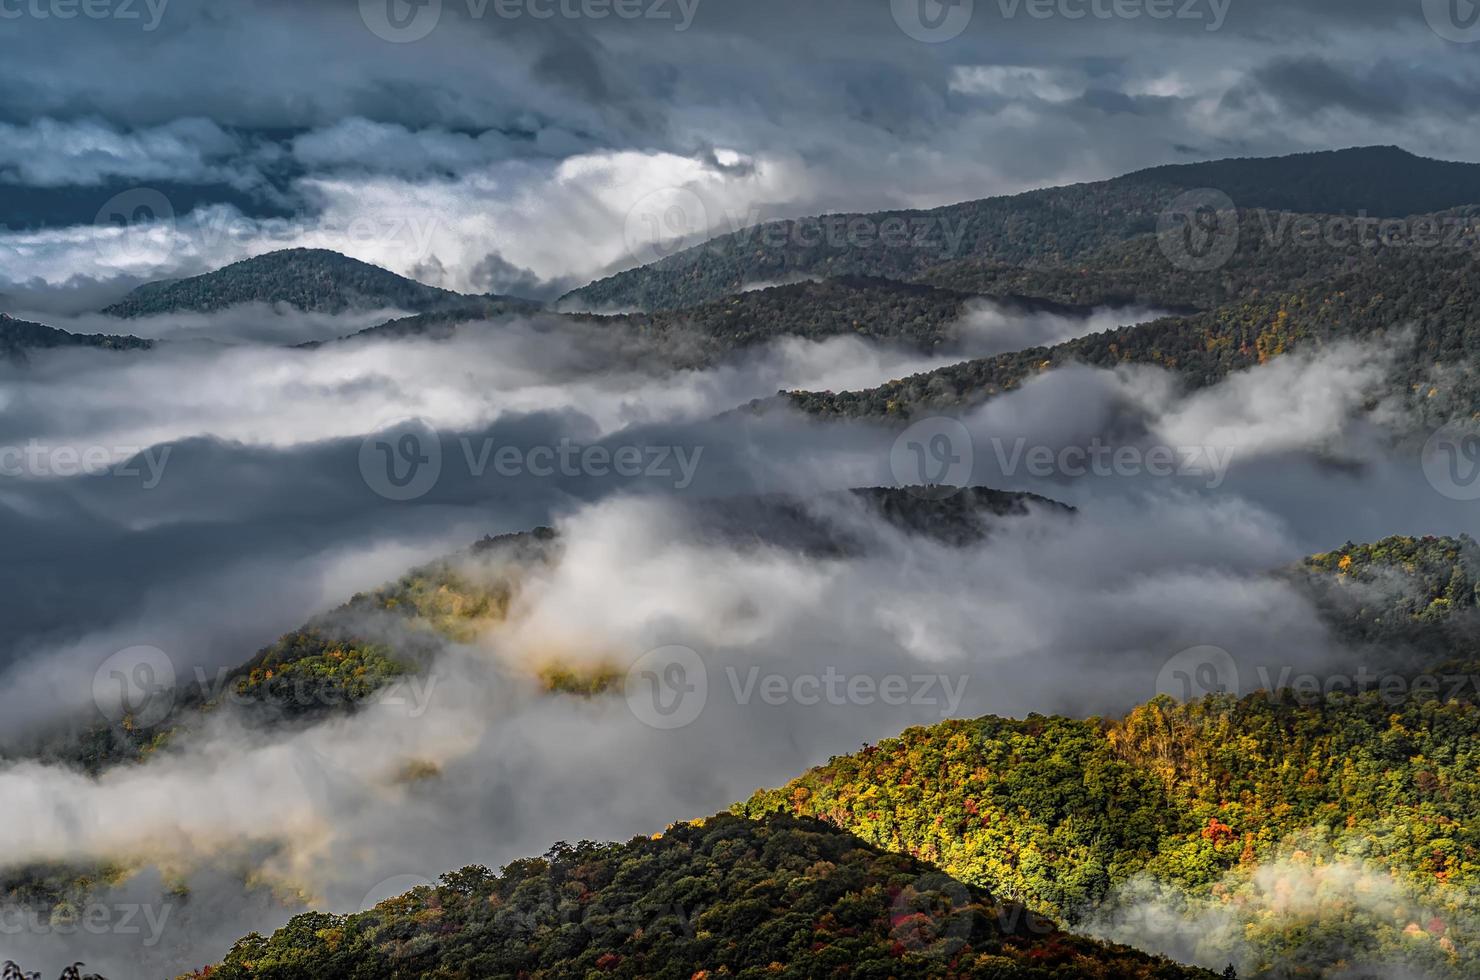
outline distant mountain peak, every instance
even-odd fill
[[[135,317],[183,312],[212,312],[250,303],[282,304],[307,312],[335,314],[357,310],[399,309],[414,313],[448,311],[498,300],[528,304],[505,297],[472,297],[422,283],[361,260],[328,249],[297,247],[268,252],[234,262],[215,271],[191,277],[147,283],[102,312],[112,316]]]

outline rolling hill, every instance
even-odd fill
[[[985,718],[916,729],[820,767],[782,787],[759,792],[735,811],[753,817],[778,811],[821,818],[885,849],[915,855],[970,883],[983,883],[1057,921],[1122,937],[1154,920],[1144,903],[1184,921],[1181,938],[1208,963],[1231,958],[1245,976],[1473,975],[1480,962],[1480,827],[1471,819],[1480,798],[1480,694],[1470,682],[1479,666],[1473,638],[1479,612],[1480,553],[1472,540],[1397,537],[1313,556],[1285,573],[1308,590],[1340,632],[1378,657],[1366,682],[1356,672],[1331,691],[1290,689],[1213,696],[1182,705],[1162,696],[1118,718]],[[1404,648],[1421,653],[1419,661],[1399,670]]]
[[[513,862],[497,874],[477,865],[444,875],[437,886],[417,889],[354,916],[306,913],[268,937],[253,935],[239,941],[222,963],[191,975],[196,980],[236,980],[308,977],[524,977],[533,980],[602,977],[666,980],[741,978],[885,977],[1162,980],[1217,976],[1132,950],[1073,936],[1009,903],[999,905],[985,889],[961,885],[916,859],[883,851],[820,821],[777,815],[753,821],[723,814],[620,844],[557,844],[546,856]]]
[[[911,731],[831,762],[778,789],[760,792],[736,811],[755,818],[776,811],[822,818],[884,849],[921,857],[966,882],[989,886],[1048,917],[1081,929],[1102,929],[1152,894],[1166,914],[1183,917],[1188,943],[1208,965],[1232,959],[1243,976],[1345,976],[1342,970],[1403,961],[1425,977],[1472,977],[1480,960],[1476,891],[1480,834],[1471,817],[1480,795],[1480,704],[1432,695],[1394,701],[1372,691],[1301,701],[1290,693],[1215,696],[1183,706],[1162,697],[1120,718],[1078,720],[1039,716],[954,721]],[[1281,916],[1282,889],[1313,894]],[[1227,934],[1196,937],[1197,921],[1227,923]],[[1155,936],[1128,940],[1155,949]],[[1380,889],[1369,903],[1362,890]]]
[[[108,315],[129,318],[181,312],[211,312],[249,303],[284,304],[303,311],[334,314],[355,310],[399,309],[414,312],[465,310],[480,313],[536,308],[537,304],[507,296],[467,296],[427,285],[330,250],[296,248],[259,255],[209,273],[185,279],[160,281],[139,286],[121,301],[101,311]]]
[[[1008,314],[1050,314],[1066,317],[1088,317],[1093,308],[1019,295],[979,295],[946,287],[861,276],[845,276],[746,291],[679,310],[604,316],[572,313],[541,313],[537,321],[542,324],[572,323],[627,333],[619,355],[637,367],[665,366],[674,369],[699,369],[715,365],[732,356],[786,336],[816,341],[845,336],[920,353],[950,352],[961,340],[960,321],[974,303],[988,303]],[[482,317],[463,311],[418,314],[368,328],[341,340],[349,341],[408,338],[447,339]]]

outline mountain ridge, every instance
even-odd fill
[[[35,322],[22,320],[0,312],[0,356],[24,362],[27,352],[65,348],[90,348],[121,351],[148,350],[154,348],[154,341],[130,335],[77,334]]]
[[[493,308],[538,308],[538,304],[517,297],[465,295],[432,286],[328,249],[292,248],[263,253],[197,276],[146,283],[101,311],[105,315],[127,318],[182,312],[212,312],[248,303],[285,304],[303,311],[335,314],[353,310],[400,309],[416,312]]]
[[[979,199],[930,209],[890,209],[771,221],[702,242],[653,263],[608,276],[566,294],[558,303],[596,309],[615,306],[655,310],[689,306],[738,291],[749,283],[809,275],[861,274],[913,279],[935,265],[967,258],[988,259],[1014,265],[1060,264],[1102,247],[1156,230],[1158,215],[1181,193],[1195,186],[1222,189],[1238,207],[1398,218],[1480,202],[1480,164],[1433,160],[1393,147],[1356,147],[1300,154],[1163,165],[1101,180]],[[961,230],[961,243],[952,255],[931,247],[879,247],[879,241],[807,244],[799,230],[827,219],[845,225],[857,218],[875,230],[891,219],[948,221]]]
[[[954,978],[972,977],[1035,980],[1099,977],[1126,980],[1214,980],[1216,974],[1122,947],[1073,936],[978,887],[964,886],[917,859],[880,850],[820,821],[777,815],[754,821],[723,813],[622,844],[556,844],[544,857],[512,862],[499,873],[473,865],[354,916],[304,913],[268,938],[253,934],[238,941],[222,963],[188,975],[189,980],[302,977],[517,976],[537,980],[599,976],[651,980],[828,976]]]

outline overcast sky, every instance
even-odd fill
[[[270,248],[301,244],[332,247],[448,287],[549,295],[631,262],[634,239],[680,188],[699,192],[706,213],[683,216],[719,231],[763,217],[902,205],[931,205],[1116,174],[1162,163],[1389,142],[1438,158],[1480,160],[1480,127],[1474,126],[1480,29],[1451,22],[1448,0],[956,0],[662,0],[356,0],[204,2],[197,0],[92,0],[74,12],[65,0],[0,0],[0,225],[0,279],[13,288],[192,272]],[[179,218],[130,237],[90,226],[125,212]]]

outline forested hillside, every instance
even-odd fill
[[[283,304],[303,311],[334,314],[354,310],[398,309],[421,312],[467,308],[496,310],[509,306],[530,308],[533,304],[503,297],[471,297],[426,285],[332,251],[321,249],[295,248],[268,253],[234,263],[216,271],[190,278],[149,283],[134,290],[121,301],[102,310],[106,314],[125,318],[184,312],[211,312],[249,303]]]
[[[1324,214],[1242,208],[1228,214],[1228,225],[1218,225],[1219,242],[1225,234],[1231,246],[1226,259],[1213,269],[1171,267],[1158,234],[1145,234],[1106,246],[1062,264],[1022,266],[965,258],[930,268],[919,280],[971,293],[1016,292],[1081,305],[1135,304],[1195,312],[1279,293],[1324,286],[1333,278],[1411,261],[1412,253],[1473,255],[1480,242],[1480,207],[1469,205],[1434,213],[1416,214],[1393,222],[1347,219]]]
[[[683,310],[603,316],[584,314],[545,314],[546,321],[630,329],[638,343],[631,354],[650,368],[655,358],[665,356],[680,367],[710,366],[729,354],[787,335],[816,340],[845,335],[929,352],[955,339],[954,327],[971,296],[947,289],[864,277],[846,277],[753,290]],[[471,310],[416,315],[369,328],[345,339],[378,339],[414,336],[437,339],[450,336],[459,326],[477,318]],[[1072,310],[1052,302],[1018,301],[1017,309]]]
[[[827,416],[910,416],[961,411],[1018,386],[1036,374],[1072,363],[1111,369],[1122,364],[1156,365],[1174,372],[1190,389],[1211,385],[1233,373],[1295,351],[1312,351],[1337,340],[1382,338],[1394,357],[1389,390],[1407,401],[1434,419],[1469,415],[1480,396],[1475,379],[1480,359],[1480,284],[1474,254],[1464,250],[1427,251],[1410,249],[1385,252],[1371,268],[1360,268],[1293,291],[1270,292],[1241,286],[1245,299],[1187,317],[1170,317],[1038,348],[953,365],[864,391],[832,393],[793,392],[789,399],[804,411]]]
[[[305,913],[268,938],[252,935],[240,940],[221,964],[191,976],[224,980],[318,977],[526,977],[530,980],[599,977],[669,980],[736,978],[888,977],[1161,980],[1215,976],[1127,949],[1072,936],[1008,903],[998,904],[985,889],[960,885],[918,860],[877,849],[825,823],[782,815],[752,821],[721,814],[623,844],[558,844],[544,857],[516,861],[496,874],[483,867],[465,868],[356,916]]]
[[[1435,693],[1392,703],[1376,692],[1306,702],[1262,692],[1239,699],[1223,695],[1183,706],[1161,698],[1118,719],[988,718],[916,729],[832,762],[779,789],[759,793],[737,810],[754,818],[776,810],[821,817],[881,847],[918,856],[971,883],[988,885],[1050,917],[1087,927],[1111,919],[1147,882],[1186,918],[1230,916],[1243,940],[1204,953],[1214,959],[1227,955],[1251,972],[1310,964],[1410,960],[1433,976],[1464,977],[1480,968],[1476,890],[1480,883],[1480,832],[1472,818],[1480,799],[1480,711],[1472,697],[1450,701]],[[1321,895],[1296,915],[1276,916],[1271,881],[1319,877],[1322,869],[1391,886],[1398,896],[1376,907],[1351,894]]]
[[[141,761],[174,739],[183,738],[210,713],[231,706],[248,725],[275,726],[312,722],[332,713],[350,711],[395,679],[425,667],[442,642],[468,640],[479,628],[502,617],[524,571],[532,564],[548,560],[554,534],[542,528],[526,533],[487,538],[466,551],[411,570],[400,579],[370,593],[356,595],[345,604],[275,641],[238,666],[218,674],[183,678],[167,693],[169,713],[143,726],[127,715],[120,724],[91,724],[72,734],[51,734],[25,754],[67,764],[94,774],[114,765]],[[383,640],[366,640],[370,636],[393,635],[399,638],[394,650]]]
[[[1470,660],[1480,661],[1480,547],[1472,538],[1394,536],[1371,544],[1349,543],[1330,552],[1312,556],[1302,563],[1300,581],[1324,610],[1333,626],[1350,641],[1382,645],[1389,660],[1405,649],[1416,652],[1431,667],[1449,661],[1454,669],[1463,669]]]
[[[153,342],[133,336],[91,335],[74,334],[41,324],[17,319],[0,312],[0,358],[24,361],[27,352],[63,348],[90,348],[112,350],[146,350],[153,346]]]
[[[801,276],[870,275],[912,280],[927,276],[933,268],[961,261],[1031,267],[1069,265],[1107,246],[1156,231],[1159,213],[1188,189],[1217,188],[1239,208],[1314,213],[1401,217],[1480,203],[1480,166],[1424,159],[1390,146],[1259,159],[1240,159],[1154,168],[1110,180],[974,201],[932,210],[847,214],[769,223],[727,234],[652,264],[597,281],[565,297],[561,302],[595,308],[673,309],[696,305],[754,284]]]
[[[1291,571],[1347,639],[1375,643],[1393,662],[1336,665],[1336,686],[1217,696],[1184,705],[1161,697],[1119,718],[986,718],[917,729],[833,761],[778,789],[759,792],[735,811],[753,817],[776,811],[820,817],[879,846],[929,860],[966,882],[986,884],[1050,917],[1117,935],[1154,901],[1158,911],[1209,930],[1198,947],[1204,959],[1233,958],[1245,975],[1342,976],[1339,965],[1403,964],[1424,976],[1469,977],[1480,965],[1480,827],[1472,818],[1480,802],[1480,664],[1473,654],[1476,601],[1476,546],[1471,540],[1392,538],[1313,556]],[[1423,660],[1398,654],[1404,646],[1418,649]]]
[[[1052,314],[1069,317],[1088,316],[1090,308],[1008,294],[985,296],[927,285],[860,276],[848,276],[752,290],[680,310],[602,316],[577,313],[544,313],[535,319],[542,324],[574,323],[626,333],[619,355],[636,367],[650,369],[661,364],[684,370],[713,367],[731,356],[786,336],[818,341],[846,335],[886,346],[927,353],[948,351],[961,340],[959,325],[973,302],[987,302],[1010,315]],[[358,332],[344,340],[416,337],[445,340],[474,321],[494,315],[469,310],[423,314],[399,319]]]

